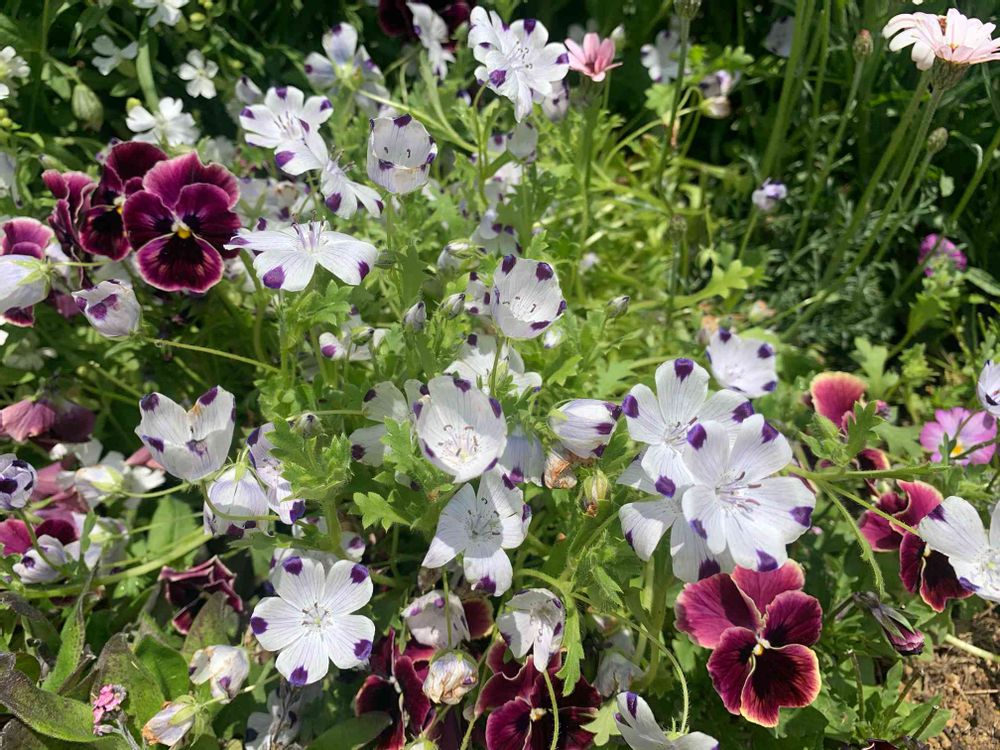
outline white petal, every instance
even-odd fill
[[[302,611],[278,597],[267,597],[260,600],[251,615],[251,627],[262,648],[274,652],[285,648],[302,635]]]
[[[315,683],[323,679],[328,672],[330,662],[323,636],[317,632],[307,632],[297,640],[281,651],[275,662],[275,666],[282,675],[294,685],[299,686]]]

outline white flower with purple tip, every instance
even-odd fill
[[[78,307],[91,324],[101,335],[109,338],[124,337],[134,333],[139,327],[141,308],[130,283],[126,281],[112,279],[100,282],[93,287],[73,292],[72,295]]]
[[[519,19],[507,25],[496,12],[477,6],[471,11],[468,43],[480,65],[475,72],[476,79],[498,94],[511,100],[515,106],[515,118],[519,123],[529,115],[534,101],[541,101],[555,92],[559,83],[565,78],[569,69],[569,54],[564,44],[556,42],[548,43],[548,32],[544,25],[534,19]]]
[[[521,659],[531,651],[535,669],[540,670],[546,669],[552,655],[559,652],[563,639],[566,615],[563,603],[558,596],[545,588],[532,588],[520,592],[512,597],[497,620],[498,629],[514,656]]]
[[[724,328],[720,328],[712,336],[706,351],[715,378],[723,387],[738,391],[750,398],[763,396],[774,391],[777,386],[776,362],[774,348],[764,341],[753,339],[744,339]]]
[[[619,733],[632,750],[719,750],[719,743],[713,738],[700,732],[695,732],[669,739],[657,722],[650,708],[644,699],[632,692],[619,693],[616,699],[617,710],[614,717]]]
[[[452,476],[456,483],[465,482],[481,475],[496,465],[506,446],[507,427],[500,403],[494,398],[488,396],[466,379],[438,376],[427,384],[428,393],[413,404],[417,437],[424,455],[431,463]]]
[[[1000,419],[1000,364],[995,363],[991,360],[987,360],[980,374],[977,384],[977,394],[980,402],[985,410],[993,417]]]
[[[499,355],[497,351],[498,343],[496,337],[484,334],[475,333],[469,335],[460,347],[455,360],[444,368],[445,373],[454,374],[478,384],[485,392],[489,392],[488,386],[495,364],[498,370],[496,382],[500,383],[505,376],[510,375],[513,393],[520,395],[530,388],[537,390],[543,385],[541,375],[535,372],[525,372],[524,362],[519,353],[507,343],[500,345]]]
[[[37,473],[32,465],[12,453],[0,454],[0,510],[9,511],[23,508],[29,499],[37,481]]]
[[[154,392],[143,397],[140,402],[141,421],[135,432],[157,462],[172,475],[189,482],[201,479],[219,469],[228,455],[235,424],[235,401],[233,395],[219,386],[215,386],[200,396],[190,410],[186,410],[168,397]]]
[[[246,142],[251,145],[277,150],[286,142],[302,141],[307,133],[317,130],[334,112],[329,99],[322,96],[312,96],[307,99],[301,90],[293,86],[268,88],[263,103],[246,106],[240,113],[240,123],[245,131]],[[282,167],[282,160],[278,158],[278,166]]]
[[[348,285],[357,285],[369,274],[379,253],[373,244],[330,230],[326,222],[311,221],[305,224],[293,224],[289,227],[280,229],[249,230],[243,229],[225,246],[230,249],[246,249],[258,253],[254,259],[254,268],[265,287],[290,291],[301,291],[309,284],[318,264]]]
[[[504,257],[494,276],[490,309],[496,325],[506,336],[516,339],[528,339],[538,337],[564,313],[566,305],[555,271],[548,263],[508,255]]]
[[[806,485],[796,477],[772,477],[792,460],[792,451],[786,439],[760,415],[753,415],[740,423],[733,441],[727,426],[717,422],[696,423],[689,431],[684,459],[692,484],[683,494],[682,505],[684,516],[696,534],[704,539],[710,551],[716,555],[727,549],[736,565],[760,571],[775,570],[787,560],[786,545],[794,541],[810,527],[815,497]]]
[[[198,685],[208,682],[213,697],[223,703],[227,703],[237,695],[249,673],[249,659],[245,648],[225,645],[213,645],[198,650],[193,654],[189,666],[190,679],[193,684]]]
[[[611,437],[621,412],[620,406],[614,403],[593,399],[575,399],[560,407],[549,417],[549,425],[566,449],[581,458],[600,457]]]
[[[451,498],[441,514],[434,537],[422,563],[422,567],[437,568],[444,566],[461,553],[465,577],[475,590],[480,590],[494,596],[501,596],[510,588],[513,577],[512,566],[505,550],[517,548],[524,541],[531,507],[523,502],[521,491],[494,472],[481,477],[478,493],[468,484],[462,486]]]
[[[372,181],[393,194],[406,194],[419,189],[427,183],[430,165],[437,156],[437,147],[424,126],[409,115],[395,117],[379,117],[371,120],[367,161],[367,172]]]
[[[449,29],[444,19],[440,16],[428,5],[423,3],[407,2],[407,6],[412,13],[414,30],[423,47],[427,52],[432,72],[440,80],[444,80],[447,74],[447,64],[455,61],[454,55],[447,47],[450,40]]]
[[[461,600],[452,592],[446,600],[444,592],[435,590],[423,595],[407,605],[402,614],[409,632],[418,643],[439,649],[458,647],[462,641],[470,638],[470,632]]]
[[[396,422],[405,423],[409,421],[411,412],[404,394],[392,383],[387,381],[375,385],[363,396],[362,413],[369,419],[378,423],[371,426],[359,428],[350,434],[351,452],[352,459],[371,466],[377,466],[383,463],[388,448],[381,441],[386,432],[385,420],[390,419]]]
[[[37,537],[37,544],[23,554],[20,560],[11,567],[23,584],[47,583],[55,581],[63,576],[63,567],[80,558],[80,542],[76,541],[65,544],[58,539],[47,534]]]
[[[497,210],[493,207],[489,207],[484,211],[479,223],[470,238],[473,244],[485,248],[489,251],[505,254],[520,253],[521,247],[518,241],[514,227],[500,222]],[[486,186],[487,198],[493,200],[499,200],[499,194],[493,194],[492,190],[497,188],[497,184],[493,179]]]
[[[680,67],[678,57],[680,42],[680,33],[671,28],[670,30],[662,30],[656,35],[655,44],[644,44],[640,50],[640,59],[642,64],[647,70],[652,81],[656,83],[667,83],[677,79]]]
[[[751,199],[754,206],[764,213],[771,213],[776,209],[779,203],[787,198],[788,194],[787,188],[782,182],[772,181],[769,177],[760,186],[752,192]]]
[[[978,512],[968,501],[956,496],[950,496],[920,521],[918,528],[920,535],[931,549],[946,555],[961,585],[966,589],[989,601],[1000,602],[1000,502],[994,506],[988,535]]]
[[[528,482],[542,487],[542,478],[545,466],[545,452],[538,435],[526,433],[520,426],[516,426],[508,436],[507,445],[499,463],[499,471],[510,481],[516,484]]]
[[[269,506],[267,494],[254,474],[244,464],[229,468],[210,484],[207,493],[210,504],[206,501],[203,514],[203,525],[206,533],[214,535],[225,535],[241,538],[246,532],[262,529]]]
[[[322,563],[312,559],[292,555],[284,559],[271,576],[276,596],[263,598],[256,606],[250,620],[251,629],[261,646],[268,651],[279,652],[275,667],[292,685],[301,686],[317,682],[327,675],[331,661],[340,669],[350,669],[365,664],[371,652],[375,629],[372,619],[354,613],[370,601],[374,589],[369,573],[364,566],[344,560],[337,561],[327,570]]]
[[[321,355],[328,359],[336,360],[347,359],[351,361],[369,361],[372,357],[372,351],[378,348],[389,329],[377,328],[367,325],[355,309],[353,309],[347,321],[340,326],[339,335],[332,332],[321,333],[318,340]]]
[[[507,150],[516,158],[522,161],[529,162],[534,161],[537,155],[538,131],[536,127],[529,122],[522,122],[517,124],[511,133],[507,143]]]
[[[283,463],[273,455],[273,446],[267,435],[275,429],[274,424],[269,422],[252,431],[247,439],[248,455],[256,477],[267,487],[267,503],[269,508],[277,514],[283,523],[292,524],[303,516],[305,509],[304,500],[294,497],[290,483],[282,475]]]
[[[371,58],[364,46],[358,44],[358,32],[349,24],[341,22],[333,25],[322,37],[323,54],[314,52],[306,56],[304,67],[307,78],[315,88],[337,94],[343,86],[355,91],[354,100],[358,107],[369,114],[377,112],[382,105],[365,95],[368,94],[384,98],[390,94],[383,84],[384,78],[381,71]]]

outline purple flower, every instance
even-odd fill
[[[957,271],[964,271],[967,267],[967,259],[964,253],[948,238],[934,233],[925,236],[920,245],[918,259],[920,264],[924,266],[924,272],[927,277],[932,276],[934,272],[934,261],[938,258],[947,258]]]
[[[225,566],[218,557],[213,557],[206,561],[182,572],[169,567],[162,568],[158,580],[164,583],[165,598],[173,606],[179,608],[172,619],[172,623],[179,633],[187,635],[192,623],[208,596],[219,591],[225,593],[227,605],[238,614],[243,612],[243,602],[232,587],[237,576]]]
[[[31,327],[34,322],[33,305],[44,300],[48,293],[49,287],[42,262],[45,257],[45,250],[53,238],[53,231],[34,218],[20,217],[5,222],[0,229],[3,235],[0,239],[0,308],[0,317],[12,324],[22,327]]]
[[[920,442],[924,449],[932,454],[930,459],[935,462],[942,462],[941,448],[947,438],[951,445],[950,452],[950,462],[960,465],[979,464],[988,464],[996,451],[996,445],[986,445],[965,455],[968,450],[974,446],[994,440],[997,434],[996,418],[985,412],[972,412],[961,407],[956,407],[948,410],[939,409],[935,411],[935,420],[925,424],[921,431]]]
[[[79,234],[79,217],[90,206],[90,196],[95,186],[93,179],[87,174],[80,172],[69,172],[61,173],[55,170],[47,170],[42,174],[43,181],[57,200],[48,221],[64,251],[76,254],[82,249]]]
[[[129,241],[137,253],[137,266],[144,280],[160,290],[204,292],[222,279],[224,258],[235,257],[239,250],[227,250],[225,246],[240,227],[240,221],[233,209],[239,197],[236,178],[221,165],[203,165],[195,152],[156,164],[143,179],[143,188],[126,199],[123,211],[124,226]]]

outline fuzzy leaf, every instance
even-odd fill
[[[126,712],[134,718],[137,726],[143,726],[145,722],[159,711],[164,701],[164,696],[154,675],[138,658],[131,650],[124,635],[118,633],[109,640],[102,651],[95,668],[97,676],[96,684],[101,685],[112,683],[122,685],[127,693]]]
[[[92,713],[88,704],[41,690],[31,683],[25,675],[14,669],[15,657],[10,653],[0,654],[0,703],[11,713],[35,731],[47,737],[75,742],[92,743],[97,739],[92,730]]]
[[[370,712],[359,716],[350,718],[321,734],[308,745],[308,750],[348,750],[366,745],[373,740],[387,727],[393,722],[388,714],[381,712]]]
[[[136,648],[136,655],[154,677],[162,693],[167,700],[172,700],[188,692],[190,686],[187,663],[181,653],[161,643],[152,636],[146,635],[139,643]]]
[[[226,595],[222,592],[215,592],[208,599],[193,621],[181,652],[182,657],[186,660],[190,659],[196,651],[208,646],[230,643],[230,632],[234,630],[236,622],[236,615],[226,603]]]

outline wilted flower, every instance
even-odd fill
[[[656,721],[655,717],[645,700],[634,692],[622,692],[616,698],[617,711],[614,715],[616,725],[623,738],[632,750],[718,750],[719,744],[715,739],[700,732],[690,733],[672,740],[667,737]]]
[[[200,396],[193,407],[186,411],[169,397],[156,393],[145,395],[140,402],[141,420],[135,431],[157,461],[171,474],[186,481],[196,481],[219,469],[228,454],[235,425],[235,401],[233,395],[219,386],[215,386]]]
[[[580,458],[600,457],[611,437],[621,412],[621,407],[614,403],[593,399],[573,399],[559,408],[549,417],[549,426],[566,448]]]
[[[183,102],[179,99],[164,97],[159,100],[157,112],[153,114],[143,106],[138,104],[132,107],[127,113],[126,124],[135,135],[133,140],[156,144],[165,143],[172,147],[194,144],[198,137],[198,131],[192,115],[183,111]]]
[[[567,307],[555,271],[548,263],[525,259],[518,259],[514,254],[505,256],[494,275],[490,309],[495,323],[506,336],[517,339],[527,339],[537,337],[562,315]]]
[[[187,53],[186,61],[177,68],[177,76],[187,82],[185,87],[188,95],[197,98],[213,99],[217,95],[214,79],[219,70],[218,64],[210,60],[206,60],[203,54],[198,49],[192,49]]]
[[[30,439],[41,446],[50,447],[57,442],[72,443],[82,443],[88,440],[92,431],[96,417],[92,411],[63,397],[46,395],[33,399],[26,399],[12,404],[0,410],[0,437],[6,437],[20,443]]]
[[[763,43],[766,50],[779,57],[790,58],[796,23],[794,17],[784,16],[777,19],[772,25]]]
[[[72,294],[78,306],[92,326],[102,335],[111,338],[128,336],[137,331],[140,323],[141,309],[130,282],[112,279],[100,282],[94,287],[77,291]]]
[[[126,692],[123,686],[115,684],[106,684],[101,687],[97,695],[92,699],[93,729],[95,735],[106,735],[115,728],[104,723],[105,717],[109,715],[114,715],[118,713],[126,697]]]
[[[519,123],[529,115],[535,100],[540,101],[554,93],[557,84],[565,78],[569,68],[569,56],[563,43],[548,43],[548,32],[544,25],[534,19],[522,19],[506,24],[496,12],[477,6],[471,11],[468,43],[480,65],[475,72],[476,79],[496,93],[509,99],[515,104],[515,118]]]
[[[646,44],[642,46],[640,52],[642,65],[647,69],[650,77],[654,83],[663,83],[675,80],[679,73],[679,63],[677,57],[680,45],[679,33],[672,28],[668,30],[662,30],[656,35],[655,44]]]
[[[423,685],[423,693],[434,703],[443,703],[449,705],[458,705],[462,700],[478,683],[478,664],[468,655],[459,651],[449,651],[438,655],[431,661]]]
[[[145,741],[152,744],[160,744],[172,747],[180,743],[193,726],[197,715],[197,708],[190,699],[187,701],[181,700],[165,703],[162,709],[146,722],[142,729],[142,736]]]
[[[818,600],[802,592],[804,576],[800,567],[793,561],[765,573],[737,567],[731,575],[721,573],[684,587],[676,602],[677,628],[690,635],[697,644],[714,650],[708,661],[708,670],[714,685],[728,711],[762,726],[771,727],[778,725],[780,707],[794,708],[808,706],[819,695],[821,681],[816,654],[809,648],[819,640],[822,624],[822,611]]]
[[[935,410],[935,420],[924,424],[920,434],[920,442],[925,451],[931,453],[931,460],[940,463],[943,459],[941,451],[946,439],[951,446],[949,463],[965,466],[971,464],[989,464],[996,450],[996,446],[992,444],[982,445],[994,441],[997,435],[996,419],[990,414],[985,412],[972,412],[961,407],[956,408]],[[977,448],[969,452],[973,447]]]
[[[370,179],[383,188],[394,194],[405,194],[421,188],[427,182],[430,165],[437,156],[437,147],[424,126],[409,115],[404,115],[397,117],[379,117],[371,120],[368,145],[367,170]]]
[[[243,612],[243,604],[233,587],[236,576],[221,561],[218,557],[213,557],[182,572],[164,565],[157,579],[164,584],[164,594],[168,603],[179,609],[172,618],[172,623],[179,633],[186,636],[194,619],[207,597],[217,592],[222,592],[225,596],[227,605],[238,614]]]
[[[993,507],[989,537],[977,510],[962,497],[952,496],[947,498],[920,521],[918,529],[929,548],[946,556],[963,588],[989,601],[1000,602],[1000,502]]]
[[[107,76],[125,60],[135,60],[138,50],[138,42],[133,42],[120,49],[111,38],[104,33],[95,38],[92,44],[93,49],[97,54],[91,61],[103,76]]]
[[[991,360],[987,360],[980,374],[977,384],[977,394],[980,402],[989,414],[995,418],[1000,418],[1000,364],[995,363]]]
[[[922,239],[919,250],[918,260],[924,267],[924,274],[929,277],[934,274],[934,259],[945,258],[957,271],[964,271],[967,267],[967,259],[964,253],[949,239],[935,233],[930,233]]]
[[[223,645],[213,645],[197,650],[191,658],[189,669],[190,679],[193,684],[198,685],[209,682],[212,696],[224,702],[232,700],[238,693],[249,673],[249,659],[245,648]]]
[[[912,45],[911,57],[919,70],[929,70],[937,59],[950,65],[964,67],[1000,59],[1000,39],[994,40],[992,36],[996,24],[989,23],[985,24],[978,19],[966,17],[959,10],[952,8],[943,16],[925,13],[900,14],[891,18],[882,31],[883,38],[890,39],[889,49],[895,52]]]
[[[907,619],[899,612],[890,606],[883,604],[874,592],[862,592],[854,595],[855,601],[873,617],[882,629],[883,633],[890,644],[898,653],[905,656],[918,655],[924,650],[924,634],[919,630],[912,627]]]
[[[564,606],[560,598],[547,589],[535,588],[516,593],[506,604],[503,612],[497,619],[497,627],[514,656],[521,659],[531,651],[535,669],[546,668],[554,655],[559,653],[563,638],[566,617]]]
[[[775,353],[773,347],[764,341],[753,339],[744,339],[725,328],[719,328],[712,336],[706,351],[715,378],[724,387],[740,392],[751,398],[759,397],[775,391],[777,384]]]
[[[37,479],[37,473],[33,466],[12,453],[0,454],[0,510],[7,511],[23,508],[30,498]]]
[[[517,548],[525,540],[531,507],[523,502],[521,490],[509,484],[495,473],[486,473],[480,480],[478,493],[468,484],[462,486],[452,497],[441,513],[435,534],[422,563],[423,568],[440,568],[462,553],[465,576],[474,589],[481,590],[493,596],[500,596],[508,590],[512,582],[513,570],[505,549]]]
[[[255,476],[243,465],[238,465],[229,468],[210,484],[207,491],[208,499],[211,503],[206,502],[203,514],[203,523],[206,534],[224,534],[239,538],[246,532],[258,529],[262,524],[260,518],[266,515],[268,510],[268,497]]]
[[[316,560],[294,555],[285,558],[272,574],[271,580],[277,596],[260,599],[250,620],[251,629],[264,649],[280,652],[276,660],[276,668],[292,685],[301,686],[317,682],[326,676],[331,661],[340,669],[349,669],[366,663],[371,653],[375,627],[369,618],[351,613],[366,605],[372,597],[373,587],[367,567],[340,559],[327,570]]]
[[[751,196],[751,200],[754,206],[764,213],[770,213],[777,208],[778,204],[787,198],[788,194],[787,187],[782,183],[769,178],[764,181],[760,187],[754,190]]]
[[[601,39],[597,33],[588,33],[584,36],[582,47],[570,38],[564,41],[569,53],[569,67],[596,82],[600,82],[604,80],[607,71],[620,66],[622,63],[613,63],[615,55],[615,41],[611,38]]]

